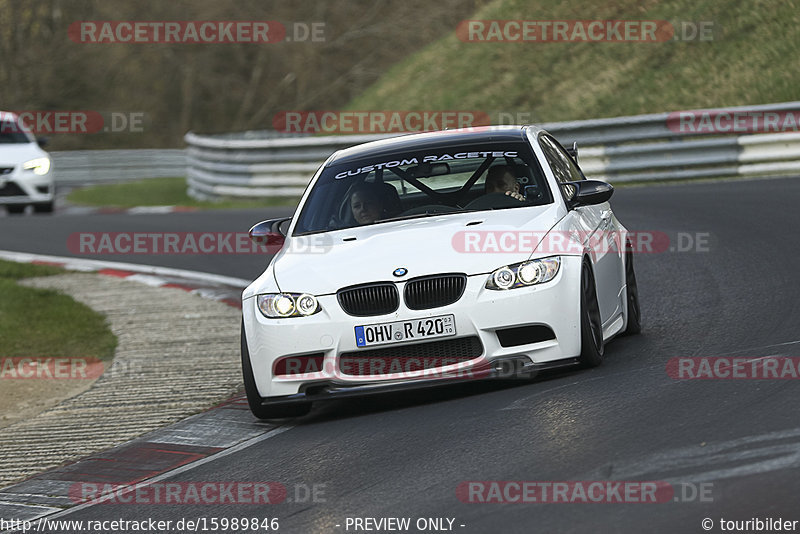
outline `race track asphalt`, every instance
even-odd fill
[[[550,372],[530,381],[459,384],[412,394],[388,394],[365,401],[352,399],[321,404],[280,435],[175,476],[171,481],[279,481],[293,492],[296,484],[324,487],[324,502],[288,502],[267,506],[239,505],[97,505],[68,514],[68,519],[177,519],[196,517],[278,517],[281,532],[344,532],[347,517],[455,518],[456,533],[535,532],[700,532],[703,518],[714,520],[712,532],[720,531],[719,521],[773,518],[800,520],[800,421],[799,380],[675,380],[665,372],[669,358],[711,356],[800,356],[797,207],[800,203],[800,179],[767,180],[699,183],[618,189],[611,202],[616,215],[629,229],[707,238],[707,248],[635,256],[644,325],[642,335],[616,339],[606,347],[606,361],[597,369]],[[0,220],[0,249],[69,256],[66,236],[80,231],[243,231],[276,211],[219,212],[143,216],[119,215],[6,217]],[[463,503],[455,492],[463,481],[510,481],[641,480],[671,482],[678,497],[660,504],[531,504]],[[258,256],[164,256],[100,257],[253,278],[261,272],[268,259]],[[690,498],[701,487],[706,498]]]

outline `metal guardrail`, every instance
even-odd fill
[[[329,155],[337,150],[361,143],[391,137],[385,134],[348,136],[271,138],[259,139],[237,139],[200,136],[190,132],[184,137],[187,144],[187,181],[189,195],[201,199],[211,199],[223,196],[244,197],[288,196],[300,195],[316,170]]]
[[[54,179],[58,185],[82,185],[94,183],[113,182],[146,178],[171,177],[185,176],[187,163],[185,150],[180,149],[140,149],[136,150],[98,150],[51,152]]]
[[[566,145],[576,141],[579,145],[579,162],[587,176],[613,182],[621,182],[711,177],[791,174],[800,172],[800,133],[727,133],[700,134],[684,130],[677,112],[568,122],[546,123],[541,125]],[[391,137],[397,134],[351,135],[319,137],[275,137],[268,132],[250,132],[220,136],[204,136],[189,132],[185,137],[187,148],[187,182],[189,194],[196,198],[289,196],[301,194],[314,172],[332,152],[360,143]],[[711,117],[731,115],[764,117],[766,113],[800,116],[800,102],[704,110]]]

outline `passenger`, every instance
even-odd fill
[[[520,186],[516,179],[510,166],[506,165],[499,165],[490,168],[485,184],[485,193],[504,193],[509,196],[524,202],[525,198],[520,192]]]
[[[364,183],[355,187],[351,193],[350,198],[350,208],[356,222],[360,225],[370,224],[384,217],[384,207],[380,188],[376,184],[370,183]]]

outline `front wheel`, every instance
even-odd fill
[[[585,261],[582,269],[581,280],[581,304],[580,308],[581,326],[581,353],[579,359],[582,365],[586,367],[596,367],[602,363],[604,350],[601,317],[597,297],[594,277],[589,262]]]
[[[294,403],[281,405],[266,406],[262,405],[263,399],[258,392],[255,382],[247,345],[244,327],[244,323],[242,321],[241,336],[241,353],[243,377],[244,385],[249,407],[254,416],[260,419],[276,419],[303,416],[310,412],[312,406],[311,402]]]
[[[35,213],[52,213],[54,209],[54,201],[39,203],[34,204],[33,207]]]
[[[8,213],[11,214],[23,214],[25,211],[26,205],[22,204],[24,205],[7,205],[6,208]]]

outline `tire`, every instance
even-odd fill
[[[633,262],[633,254],[629,247],[626,256],[625,274],[626,276],[627,324],[623,335],[634,335],[641,333],[641,315],[638,291]]]
[[[280,405],[262,406],[263,399],[259,394],[255,382],[247,345],[243,322],[242,321],[241,336],[241,353],[243,377],[246,395],[249,407],[254,416],[259,419],[276,419],[303,416],[310,412],[312,406],[312,402],[295,403]]]
[[[54,202],[53,201],[49,202],[43,203],[38,203],[33,205],[35,213],[52,213],[54,209]]]
[[[26,206],[27,205],[21,205],[15,204],[13,205],[7,205],[6,207],[8,214],[23,214],[25,210]]]
[[[594,276],[589,262],[585,260],[581,275],[581,302],[580,309],[581,353],[579,359],[583,367],[596,367],[602,363],[604,350],[603,340],[602,325],[596,291]]]

